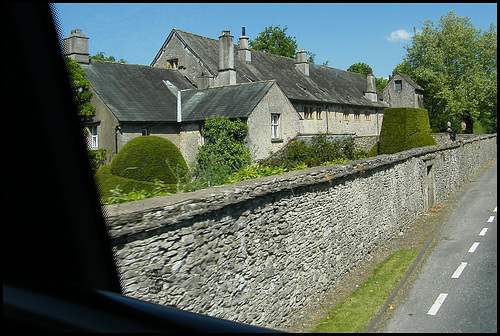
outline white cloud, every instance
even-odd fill
[[[410,40],[413,35],[413,34],[409,32],[404,29],[399,29],[401,30],[398,30],[391,32],[390,36],[387,36],[386,39],[390,42],[397,42]]]

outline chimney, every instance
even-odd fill
[[[376,85],[375,78],[373,74],[372,69],[369,69],[368,72],[366,80],[367,82],[367,88],[365,92],[365,98],[373,102],[377,102],[378,100],[377,94],[376,91]]]
[[[83,34],[81,29],[76,29],[71,31],[71,34],[67,36],[63,39],[64,55],[80,63],[89,63],[88,40],[89,38]]]
[[[222,31],[222,34],[219,38],[219,65],[217,81],[217,85],[232,85],[236,84],[236,72],[234,68],[234,50],[233,37],[230,33],[230,31]]]
[[[197,77],[197,89],[202,90],[202,89],[206,89],[212,86],[213,86],[213,84],[214,78],[203,71],[199,77]]]
[[[309,64],[307,61],[307,55],[306,50],[302,49],[297,52],[296,56],[296,60],[295,67],[302,73],[307,76],[309,76]]]
[[[251,52],[249,48],[249,40],[248,36],[245,35],[245,27],[242,27],[242,35],[239,39],[239,49],[238,54],[241,59],[246,63],[251,63]]]

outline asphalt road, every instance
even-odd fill
[[[455,209],[443,225],[439,240],[423,265],[405,299],[395,307],[391,318],[385,325],[384,332],[497,332],[497,185],[497,160],[477,175],[452,197],[456,200]]]

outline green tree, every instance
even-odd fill
[[[410,68],[409,63],[406,61],[401,62],[403,63],[398,64],[392,72],[392,76],[394,76],[398,73],[406,74],[409,75],[411,71]]]
[[[127,63],[127,61],[121,58],[120,60],[116,61],[115,57],[113,56],[105,57],[105,52],[100,51],[95,54],[96,55],[90,56],[90,59],[98,60],[103,61],[107,61],[121,63]]]
[[[287,57],[291,58],[295,58],[296,51],[298,46],[295,37],[289,36],[286,33],[288,27],[281,28],[279,24],[277,27],[271,26],[263,28],[265,29],[253,40],[249,40],[249,44],[252,49],[262,51],[268,53]],[[309,53],[310,57],[313,55]]]
[[[366,78],[369,70],[371,70],[371,67],[365,63],[361,62],[357,62],[359,63],[352,64],[347,70],[349,72],[361,74],[362,76]],[[376,77],[375,80],[376,84],[376,88],[380,91],[382,91],[386,85],[387,84],[387,80],[381,77],[379,78]]]
[[[402,65],[410,76],[425,89],[424,107],[429,111],[430,122],[433,131],[444,131],[448,120],[456,127],[463,121],[467,124],[466,133],[472,133],[474,123],[484,111],[496,111],[497,99],[497,36],[496,27],[492,23],[487,31],[477,30],[468,17],[458,17],[451,11],[441,17],[437,26],[430,20],[423,22],[424,27],[421,32],[416,30],[410,45],[405,46],[407,53],[404,57],[406,64]]]
[[[84,75],[84,71],[80,65],[75,60],[65,57],[66,67],[68,72],[69,80],[73,93],[74,100],[76,105],[78,115],[81,117],[82,121],[86,120],[86,119],[95,115],[95,108],[90,104],[90,100],[92,97],[92,92],[89,91],[90,87],[89,82],[85,79]]]
[[[90,85],[84,76],[84,71],[80,65],[74,60],[68,57],[64,57],[69,80],[69,82],[73,92],[73,96],[75,103],[76,110],[82,124],[82,131],[84,136],[88,136],[88,131],[86,127],[85,128],[83,123],[95,115],[95,107],[90,104],[90,100],[93,94],[90,90]],[[106,149],[100,149],[96,150],[88,150],[88,154],[91,166],[95,174],[99,166],[104,163],[107,153]]]
[[[361,62],[357,62],[359,63],[352,64],[347,70],[349,72],[357,73],[362,75],[362,76],[366,78],[369,70],[371,70],[371,67],[365,63]]]

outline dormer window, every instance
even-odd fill
[[[175,59],[171,59],[167,60],[167,69],[176,70],[178,69],[179,65],[179,59],[177,58],[173,58]]]

